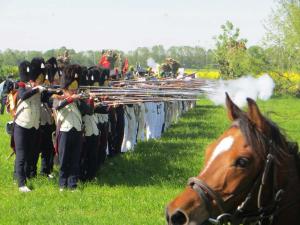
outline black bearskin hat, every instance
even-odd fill
[[[55,57],[52,57],[46,61],[46,79],[47,79],[52,83],[54,81],[54,77],[55,75],[58,71],[58,66],[57,61]]]
[[[31,64],[30,80],[36,81],[36,80],[39,76],[40,74],[44,75],[44,79],[45,77],[45,62],[43,58],[39,57],[36,57],[32,59]]]
[[[90,67],[88,73],[89,78],[90,82],[90,85],[98,84],[99,86],[100,76],[100,72],[98,68],[96,67]]]
[[[19,71],[20,81],[24,82],[28,82],[30,79],[31,66],[29,61],[25,60],[23,61],[19,64]]]
[[[79,85],[84,85],[82,86],[89,85],[89,83],[88,70],[86,66],[82,66],[82,73],[79,80]]]
[[[73,65],[69,65],[65,66],[63,72],[61,80],[61,88],[66,89],[67,89],[72,82],[76,80],[78,83],[79,85],[79,79],[82,75],[82,69],[80,65],[76,64],[71,64]]]

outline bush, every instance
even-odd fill
[[[16,66],[15,66],[4,65],[0,66],[0,81],[2,81],[6,79],[8,75],[9,76],[10,75],[16,78],[18,75],[18,67]]]
[[[300,90],[300,74],[292,72],[270,72],[269,74],[273,79],[276,85],[275,88],[275,93],[278,94],[288,94],[297,96],[299,94]]]

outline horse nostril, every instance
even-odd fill
[[[178,210],[171,216],[171,221],[173,225],[183,225],[187,223],[188,219],[186,215],[186,213],[185,215],[182,211]]]

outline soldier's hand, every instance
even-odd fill
[[[96,97],[96,93],[89,93],[89,97],[91,98],[95,98]]]

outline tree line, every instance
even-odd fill
[[[127,52],[118,51],[124,58],[128,58],[129,64],[134,66],[138,64],[147,69],[147,59],[151,58],[159,64],[163,63],[167,57],[173,58],[179,62],[183,68],[200,69],[212,69],[214,70],[221,69],[222,73],[226,71],[222,69],[222,59],[226,65],[226,63],[230,62],[230,66],[233,73],[243,74],[248,69],[254,73],[258,73],[262,71],[266,71],[272,68],[272,59],[273,55],[267,53],[271,50],[258,46],[252,46],[242,51],[231,52],[232,54],[230,55],[221,55],[226,51],[230,52],[222,47],[214,49],[205,49],[204,47],[196,46],[174,46],[166,49],[161,45],[157,45],[150,48],[144,47],[140,47],[134,50]],[[53,56],[58,56],[63,54],[65,50],[68,50],[72,63],[77,63],[82,65],[91,66],[97,64],[101,57],[102,50],[88,51],[83,51],[77,52],[73,49],[67,49],[65,46],[58,49],[52,49],[44,52],[40,51],[23,51],[8,49],[4,51],[0,51],[0,75],[4,76],[10,73],[14,73],[17,71],[13,67],[17,66],[21,61],[26,60],[30,61],[33,57],[40,56],[47,59]],[[233,55],[235,60],[241,62],[234,62]],[[226,57],[223,59],[219,57]],[[227,43],[223,43],[224,46]],[[244,53],[248,56],[247,58]]]
[[[126,53],[122,51],[116,50],[123,58],[128,58],[129,64],[134,65],[138,64],[145,68],[147,67],[147,59],[151,58],[155,60],[159,64],[163,62],[168,57],[173,58],[180,62],[183,67],[188,68],[200,69],[209,68],[215,68],[217,67],[213,51],[209,49],[209,51],[199,46],[192,47],[188,46],[176,46],[166,49],[161,45],[157,45],[150,48],[144,47],[140,47],[135,50],[130,51]],[[0,51],[0,67],[11,66],[15,66],[19,64],[22,60],[31,60],[33,57],[40,56],[44,57],[45,59],[49,58],[53,56],[58,56],[63,54],[65,50],[68,50],[71,58],[71,63],[77,63],[82,65],[91,66],[97,64],[101,57],[102,50],[94,50],[76,52],[74,49],[67,49],[66,47],[62,47],[58,49],[52,49],[44,52],[40,51],[23,51],[8,49],[4,51]]]

